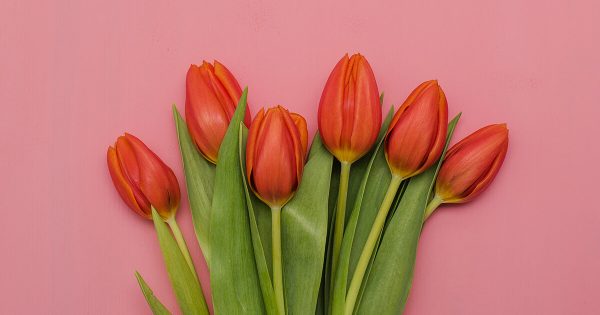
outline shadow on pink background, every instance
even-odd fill
[[[151,223],[129,211],[113,189],[106,167],[105,150],[124,130],[139,136],[174,169],[182,186],[184,181],[171,112],[173,102],[183,109],[185,74],[189,64],[217,58],[229,67],[243,85],[248,85],[252,114],[261,106],[282,104],[306,116],[311,133],[316,130],[316,108],[327,75],[343,53],[360,51],[370,60],[387,106],[400,103],[419,82],[438,78],[449,98],[450,114],[464,113],[456,134],[455,141],[487,123],[508,122],[511,140],[507,161],[492,187],[477,200],[465,206],[443,208],[426,224],[420,244],[414,284],[406,314],[600,314],[600,207],[594,202],[599,192],[600,128],[600,5],[595,1],[429,1],[334,1],[284,3],[280,1],[213,2],[137,1],[3,1],[0,5],[0,157],[0,209],[4,210],[0,231],[0,314],[149,314],[133,274],[138,269],[170,309],[177,311]],[[200,264],[186,199],[178,217],[196,260]]]

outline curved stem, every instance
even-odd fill
[[[425,222],[431,215],[443,202],[443,200],[436,195],[435,195],[433,199],[430,201],[425,210],[424,219],[423,221]]]
[[[175,215],[165,221],[168,224],[172,231],[176,241],[185,259],[189,266],[192,273],[196,279],[198,279],[193,262],[189,253],[185,240],[181,231],[175,219]]]
[[[345,310],[345,315],[351,315],[353,312],[357,297],[367,268],[372,254],[383,228],[392,203],[399,187],[403,179],[397,175],[393,175],[384,198],[381,205],[362,251],[350,284],[346,299]]]
[[[335,278],[339,256],[341,248],[345,225],[345,217],[347,197],[348,188],[351,165],[351,163],[341,161],[340,178],[336,211],[334,230],[332,261],[331,269],[332,283]]]
[[[285,313],[284,291],[283,286],[282,258],[281,249],[281,208],[277,207],[271,207],[272,221],[272,248],[273,282],[274,291],[278,310],[280,315],[284,315]]]

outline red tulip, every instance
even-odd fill
[[[446,157],[440,169],[436,184],[436,196],[445,203],[462,203],[470,200],[478,195],[489,186],[501,167],[508,149],[508,130],[505,124],[497,124],[482,128],[462,140],[448,150]]]
[[[240,86],[229,70],[216,60],[214,66],[204,61],[201,66],[191,65],[188,71],[186,79],[186,120],[191,136],[202,154],[206,159],[213,163],[217,163],[219,148],[242,93]],[[244,122],[248,127],[250,124],[250,113],[247,107]]]
[[[431,166],[440,156],[445,143],[448,119],[446,98],[444,93],[436,81],[427,81],[418,86],[409,96],[395,114],[386,134],[385,145],[386,157],[392,173],[404,179],[419,174]]]
[[[176,178],[172,170],[140,140],[134,136],[126,133],[118,138],[114,147],[108,147],[107,157],[108,167],[114,184],[121,197],[130,208],[143,217],[152,219],[151,207],[155,208],[162,218],[166,220],[174,216],[178,208],[180,200],[180,189]]]
[[[305,120],[299,115],[290,113],[280,105],[265,112],[262,108],[252,123],[249,132],[246,153],[246,169],[248,181],[251,188],[259,198],[272,207],[281,207],[293,196],[301,180],[307,147],[307,132]]]
[[[324,144],[337,159],[343,162],[352,163],[368,152],[376,140],[381,124],[381,107],[379,99],[379,93],[373,72],[367,60],[361,54],[356,54],[349,58],[347,53],[337,64],[331,73],[326,84],[321,97],[318,114],[319,131]]]

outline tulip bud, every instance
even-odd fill
[[[126,133],[118,138],[114,147],[108,147],[107,157],[108,167],[114,184],[121,197],[129,207],[144,218],[151,219],[152,215],[151,207],[154,207],[165,221],[175,215],[180,201],[180,189],[176,178],[172,170],[153,152],[140,140],[134,136]]]
[[[421,173],[432,165],[440,156],[445,143],[448,119],[446,98],[444,93],[436,81],[427,81],[418,86],[409,96],[395,114],[386,133],[385,144],[385,152],[388,163],[393,174],[405,179]]]
[[[367,60],[361,54],[356,54],[350,57],[346,54],[337,64],[330,75],[321,96],[318,114],[319,131],[324,144],[331,153],[340,161],[350,163],[354,162],[368,152],[376,140],[381,124],[381,108],[378,89],[373,72]]]
[[[504,160],[508,147],[508,130],[505,124],[497,124],[482,128],[465,138],[449,149],[439,172],[435,187],[436,195],[443,203],[462,203],[471,200],[487,188],[498,172]]]
[[[242,93],[240,86],[229,70],[216,60],[214,66],[204,61],[201,66],[191,65],[188,71],[186,79],[186,121],[192,138],[202,154],[206,159],[213,163],[217,163],[219,148]],[[247,106],[244,121],[246,126],[250,126],[250,113]]]
[[[302,175],[306,153],[307,133],[305,120],[299,115],[291,114],[281,106],[268,109],[265,114],[264,108],[259,112],[252,123],[249,131],[246,152],[246,169],[248,181],[251,188],[258,197],[271,207],[282,207],[293,196],[299,185]]]

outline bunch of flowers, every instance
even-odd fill
[[[504,123],[481,128],[448,149],[448,145],[460,114],[449,122],[446,96],[437,81],[428,81],[418,85],[397,110],[392,107],[382,120],[383,95],[379,92],[373,71],[363,55],[343,56],[333,69],[323,90],[318,110],[318,131],[309,147],[306,119],[280,105],[259,111],[252,121],[247,99],[247,89],[242,90],[231,72],[219,62],[190,66],[186,81],[185,122],[174,105],[173,111],[185,173],[189,201],[197,240],[209,268],[214,314],[402,314],[410,289],[417,247],[423,224],[441,204],[468,202],[487,188],[501,167],[508,148],[508,131]],[[181,310],[185,314],[209,314],[209,309],[185,241],[175,219],[180,201],[179,184],[172,170],[138,138],[125,133],[107,151],[108,168],[117,191],[128,206],[142,217],[153,220],[169,277]],[[153,314],[170,314],[140,275],[135,273]]]

